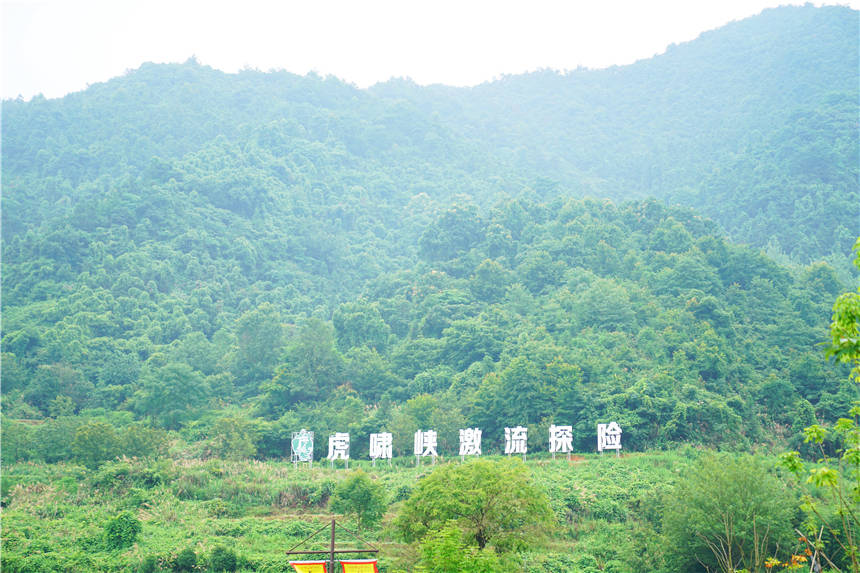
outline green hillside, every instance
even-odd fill
[[[641,449],[682,441],[734,445],[787,440],[816,416],[830,420],[856,395],[841,368],[821,362],[818,349],[842,273],[824,263],[788,267],[723,238],[721,227],[689,210],[649,199],[623,203],[576,198],[579,178],[531,169],[506,153],[504,122],[530,130],[541,123],[501,112],[512,100],[525,113],[553,116],[546,93],[569,106],[578,90],[609,90],[611,101],[630,103],[629,115],[662,101],[630,78],[648,77],[653,87],[668,69],[697,69],[663,88],[688,103],[652,127],[668,140],[679,135],[665,124],[693,111],[680,82],[737,106],[732,90],[711,90],[700,83],[730,69],[752,90],[745,64],[724,50],[787,50],[785,57],[750,58],[777,78],[799,47],[780,43],[803,28],[843,30],[802,46],[803,58],[822,58],[797,81],[811,87],[825,72],[844,79],[844,58],[824,57],[843,49],[845,9],[774,9],[627,68],[515,77],[469,90],[407,87],[438,107],[392,95],[393,83],[364,92],[332,79],[252,72],[230,76],[193,63],[149,66],[60,100],[9,101],[4,107],[3,312],[5,415],[28,419],[118,411],[157,427],[175,431],[235,406],[265,429],[252,451],[265,456],[284,456],[283,432],[305,424],[321,434],[349,423],[361,434],[399,422],[409,428],[427,420],[408,413],[407,400],[417,400],[452,426],[468,422],[496,435],[508,422],[536,426],[558,420],[575,425],[579,447],[589,445],[595,421],[611,416],[624,420],[630,447]],[[857,131],[845,127],[857,102],[799,87],[790,94],[763,83],[755,96],[794,122],[755,144],[735,131],[684,135],[705,146],[745,148],[748,152],[707,158],[726,162],[708,171],[694,195],[711,197],[736,226],[774,243],[767,228],[790,232],[795,243],[840,246],[856,231],[856,163],[835,162],[784,172],[785,161],[805,161],[797,144],[813,132],[827,138],[809,144],[837,158],[855,154]],[[733,106],[702,120],[736,127],[759,116]],[[545,153],[557,153],[563,128],[559,125],[546,137]],[[445,96],[469,103],[453,114],[444,113]],[[785,222],[792,212],[807,218],[810,232]],[[817,102],[816,111],[800,115],[784,109]],[[631,141],[621,132],[606,140],[621,149]],[[365,412],[372,422],[345,418],[344,411]],[[677,164],[691,173],[695,165],[680,155]],[[802,196],[777,192],[797,184]],[[589,126],[610,132],[597,115]],[[22,457],[44,457],[37,445]],[[639,123],[630,115],[621,123],[631,129]],[[725,177],[744,181],[745,188],[732,187]],[[597,184],[587,191],[618,194]],[[630,179],[620,168],[615,184]],[[646,191],[631,183],[629,196]]]
[[[291,572],[288,562],[316,556],[287,556],[283,553],[330,521],[325,507],[336,488],[353,474],[321,467],[295,470],[289,463],[268,461],[254,464],[245,462],[166,460],[153,463],[129,460],[109,463],[93,473],[70,464],[16,464],[7,468],[4,489],[3,571],[182,571],[179,554],[194,552],[197,570],[209,571],[217,547],[235,555],[236,571]],[[657,531],[663,511],[662,493],[673,490],[680,468],[687,472],[703,454],[692,449],[681,452],[659,452],[623,457],[590,455],[573,463],[543,459],[525,464],[534,483],[545,491],[558,524],[550,541],[523,552],[510,552],[486,560],[496,566],[481,571],[543,573],[548,571],[594,573],[610,568],[615,571],[680,571]],[[422,554],[418,544],[403,543],[392,524],[407,498],[430,469],[404,466],[369,468],[364,471],[387,490],[384,521],[362,530],[359,535],[379,549],[379,570],[383,573],[415,571]],[[106,543],[105,525],[130,512],[138,516],[142,526],[133,544],[117,549]],[[337,548],[365,546],[344,530],[337,529]],[[328,549],[327,529],[300,548]],[[356,532],[356,518],[338,517],[338,523]],[[459,554],[469,554],[461,544],[452,543]]]
[[[711,458],[699,449],[772,453],[795,448],[806,460],[820,457],[802,433],[810,424],[834,424],[860,396],[848,366],[823,358],[834,300],[857,280],[847,261],[860,229],[858,169],[858,13],[845,7],[771,9],[629,66],[513,76],[472,88],[424,87],[396,79],[363,91],[333,78],[253,71],[225,74],[195,62],[146,66],[62,99],[2,102],[2,439],[4,535],[4,570],[32,571],[81,568],[178,567],[179,537],[198,538],[201,556],[229,537],[251,543],[240,570],[280,570],[265,537],[284,525],[299,537],[345,475],[314,474],[313,491],[299,492],[286,464],[291,433],[303,427],[316,432],[315,456],[325,458],[329,433],[350,432],[353,460],[367,460],[370,433],[392,432],[396,471],[371,476],[387,488],[385,523],[374,533],[396,554],[387,571],[400,569],[421,551],[473,555],[476,570],[526,570],[508,553],[541,549],[499,546],[498,564],[446,526],[412,542],[393,522],[424,474],[410,469],[415,430],[437,429],[440,455],[456,458],[460,428],[481,428],[485,455],[501,454],[505,427],[527,426],[530,452],[541,461],[527,472],[548,492],[554,520],[540,571],[696,571],[701,540],[666,541],[685,530],[683,510],[667,501],[681,465],[700,477],[724,462],[783,491],[786,477],[752,458]],[[576,481],[600,480],[580,468],[555,480],[545,466],[549,425],[572,425],[574,453],[593,453],[597,422],[617,421],[638,469],[589,457],[589,466],[626,475],[594,485],[616,501],[603,505]],[[105,547],[101,523],[126,510],[145,524],[135,546]],[[634,540],[609,556],[596,548],[613,534]],[[58,551],[51,548],[59,527],[85,531]],[[802,525],[781,508],[779,530]],[[823,446],[830,456],[851,442],[833,438]],[[106,493],[104,504],[89,512],[86,500]],[[574,550],[591,556],[580,564],[566,560]],[[623,493],[628,477],[641,485],[633,495]]]
[[[857,178],[858,42],[857,12],[846,8],[804,6],[766,10],[758,16],[730,24],[648,60],[603,70],[548,71],[508,77],[472,88],[423,87],[398,79],[362,91],[332,78],[246,71],[230,76],[190,61],[183,65],[146,65],[119,78],[58,100],[8,101],[3,105],[4,187],[11,206],[18,204],[9,189],[39,187],[29,178],[50,179],[54,193],[104,176],[136,178],[167,164],[210,145],[219,135],[236,144],[273,123],[291,137],[354,158],[366,173],[385,171],[406,200],[420,190],[446,202],[456,193],[468,194],[482,207],[492,206],[500,187],[508,192],[529,188],[542,195],[610,197],[618,201],[651,196],[694,207],[719,223],[734,240],[787,255],[802,264],[831,254],[843,260],[851,247],[860,216]],[[4,232],[18,232],[23,209],[4,209]]]
[[[717,221],[735,240],[763,248],[769,245],[803,262],[850,250],[860,217],[858,189],[858,42],[858,12],[842,7],[815,8],[810,5],[766,10],[760,15],[707,32],[692,42],[672,46],[663,54],[628,66],[597,70],[576,69],[563,74],[547,71],[511,77],[465,90],[434,86],[424,88],[398,80],[372,88],[371,93],[415,103],[428,114],[435,113],[465,138],[491,143],[494,157],[503,157],[520,172],[544,178],[543,188],[561,187],[566,193],[625,199],[651,196],[691,206]],[[538,192],[542,184],[528,181]]]

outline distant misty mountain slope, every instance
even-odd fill
[[[692,42],[669,48],[665,54],[627,66],[600,70],[578,70],[564,74],[547,71],[511,77],[463,91],[437,86],[422,88],[398,80],[377,86],[371,91],[390,98],[406,98],[426,111],[451,120],[449,125],[467,137],[488,141],[496,153],[523,170],[538,172],[576,193],[624,199],[651,195],[695,206],[719,221],[736,239],[764,247],[772,239],[802,261],[836,250],[847,251],[860,228],[860,196],[858,192],[858,13],[847,8],[806,6],[777,8],[704,34]],[[780,193],[761,193],[765,177]],[[832,231],[842,225],[850,233],[834,237]],[[747,229],[748,220],[756,219],[755,230]]]
[[[504,149],[521,151],[532,147],[534,162],[551,152],[559,160],[610,180],[623,181],[628,191],[651,192],[713,158],[701,157],[691,165],[677,165],[678,158],[696,159],[693,150],[739,150],[755,133],[777,130],[801,107],[826,105],[831,92],[857,94],[858,66],[858,13],[847,8],[806,6],[767,10],[760,15],[705,33],[692,42],[670,47],[665,54],[627,66],[596,70],[578,70],[563,74],[547,71],[508,77],[467,90],[435,86],[424,88],[398,80],[376,86],[370,91],[387,97],[409,99],[426,112],[437,112],[441,118],[451,119],[463,134],[489,139]],[[655,166],[638,173],[622,160],[624,156],[641,157],[659,165],[661,159],[675,159],[675,168],[660,165],[667,173],[657,177]]]
[[[53,188],[76,187],[105,175],[142,177],[200,150],[220,136],[241,145],[269,129],[312,145],[303,154],[335,153],[368,171],[385,170],[400,193],[399,206],[421,192],[443,203],[462,193],[480,205],[492,205],[501,194],[531,189],[541,198],[557,195],[608,197],[618,200],[652,197],[693,206],[717,221],[735,240],[784,252],[800,262],[848,251],[860,225],[860,194],[858,190],[858,13],[845,7],[803,7],[777,8],[706,33],[659,56],[627,66],[560,73],[547,71],[508,77],[472,88],[422,87],[397,79],[363,91],[333,78],[249,71],[228,75],[190,61],[181,65],[146,65],[126,75],[58,100],[6,101],[3,108],[4,199],[25,211],[31,181],[51,179]],[[20,213],[8,221],[10,233],[42,219],[45,213]]]

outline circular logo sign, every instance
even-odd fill
[[[313,457],[313,432],[309,432],[304,429],[297,433],[294,433],[291,442],[292,451],[297,461],[306,462],[312,461]]]

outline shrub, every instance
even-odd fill
[[[230,515],[231,509],[229,505],[221,499],[217,499],[210,500],[204,503],[204,506],[209,516],[214,517],[224,517]]]
[[[280,507],[307,508],[317,506],[321,507],[326,505],[335,489],[336,485],[333,480],[325,480],[317,484],[295,483],[290,484],[286,490],[280,492],[278,496],[278,503]]]
[[[92,421],[78,428],[71,445],[72,452],[77,460],[91,469],[95,469],[103,462],[113,458],[119,453],[119,441],[114,427],[108,423],[97,421]]]
[[[108,521],[105,527],[105,537],[108,549],[121,549],[132,545],[142,530],[142,526],[140,520],[127,510],[120,513],[112,519]]]
[[[219,573],[224,571],[231,572],[235,571],[237,566],[237,559],[236,554],[232,550],[219,545],[213,548],[210,555],[210,567],[212,571]]]
[[[502,570],[497,554],[488,548],[480,551],[475,545],[467,545],[463,538],[463,534],[454,523],[450,523],[442,529],[429,534],[423,539],[420,545],[422,570],[428,573],[446,573],[452,571],[463,573],[491,573]]]
[[[97,471],[92,474],[91,483],[93,487],[109,489],[118,487],[124,489],[130,486],[135,486],[140,488],[149,489],[165,482],[165,477],[160,473],[147,465],[126,461],[116,461],[103,464]]]
[[[398,487],[395,493],[392,501],[395,502],[402,501],[408,499],[411,494],[413,489],[411,485],[407,484],[403,484]]]
[[[293,508],[310,506],[310,488],[307,484],[291,483],[285,491],[280,492],[278,499],[278,503],[280,507],[288,507]]]
[[[440,529],[453,520],[460,527],[467,545],[476,545],[480,550],[491,544],[497,551],[521,550],[538,543],[551,528],[553,516],[546,493],[532,482],[530,470],[522,462],[515,460],[474,460],[467,463],[440,465],[417,483],[412,494],[402,507],[395,524],[404,540],[411,541],[423,538],[427,533]]]
[[[336,489],[336,483],[332,480],[328,479],[321,482],[314,490],[311,495],[310,501],[315,505],[324,506],[328,503],[329,499]]]
[[[126,507],[132,510],[136,509],[147,503],[150,499],[146,491],[139,488],[133,487],[128,492],[125,502]]]
[[[282,530],[285,535],[296,537],[305,537],[311,534],[315,529],[315,527],[303,521],[297,521],[291,521],[283,526]]]
[[[119,436],[120,450],[124,456],[143,457],[155,456],[161,454],[166,450],[168,439],[168,434],[163,430],[155,428],[148,428],[138,424],[134,424],[125,428]]]
[[[337,486],[331,499],[330,507],[333,512],[347,514],[355,514],[360,527],[364,528],[374,526],[382,519],[386,506],[384,487],[378,483],[374,483],[366,473],[357,469],[352,475]]]
[[[187,572],[192,571],[197,564],[197,555],[192,548],[189,547],[182,550],[177,556],[174,562],[174,571]]]
[[[158,558],[153,555],[147,555],[141,562],[138,567],[138,573],[157,573],[160,568],[158,562]]]
[[[701,459],[677,484],[667,497],[663,518],[663,527],[677,571],[700,571],[703,566],[711,570],[732,571],[739,568],[754,570],[761,565],[765,557],[774,553],[778,547],[789,547],[793,538],[791,530],[795,501],[784,485],[757,459],[747,456],[710,455]]]

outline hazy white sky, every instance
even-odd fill
[[[261,70],[282,69],[301,74],[313,70],[323,75],[331,74],[362,87],[393,77],[410,77],[419,84],[475,85],[503,74],[519,73],[540,68],[568,69],[622,65],[663,52],[669,44],[692,40],[704,31],[759,13],[764,7],[803,3],[786,0],[574,0],[563,1],[451,0],[416,1],[408,0],[234,0],[2,0],[2,97],[59,96],[114,77],[145,62],[183,62],[193,55],[202,63],[231,73],[247,66]],[[846,0],[839,3],[858,8],[860,0]]]

